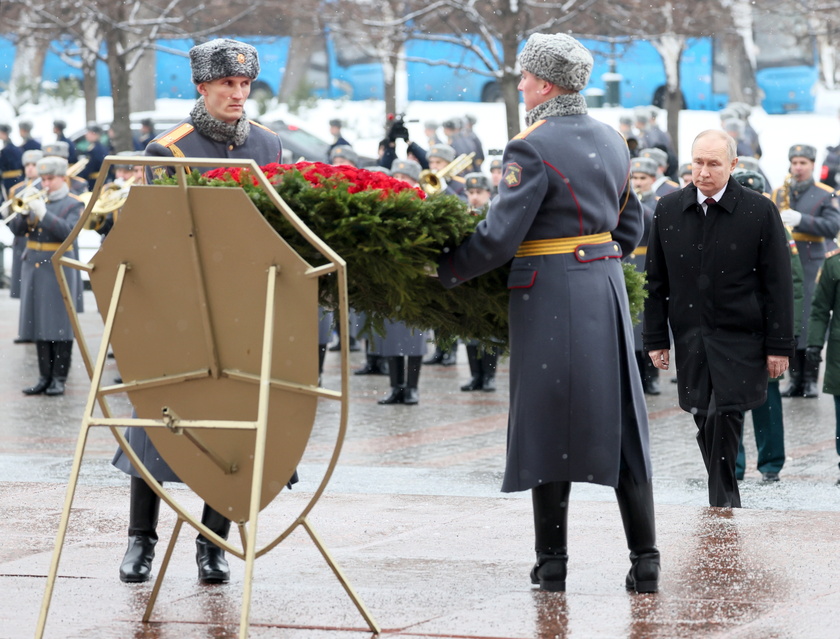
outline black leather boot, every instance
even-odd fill
[[[39,379],[34,385],[23,389],[22,392],[27,395],[34,395],[43,393],[50,385],[52,380],[52,343],[48,341],[36,341],[36,348],[39,371]]]
[[[441,365],[446,366],[452,366],[457,364],[457,351],[458,345],[456,341],[449,349],[443,351],[443,356],[441,361]]]
[[[441,364],[444,356],[444,352],[437,346],[432,356],[422,362],[424,363],[422,364],[431,365]]]
[[[819,365],[811,362],[803,358],[804,362],[802,372],[802,398],[817,398],[819,395],[818,378],[819,370]]]
[[[645,355],[643,385],[645,394],[655,396],[661,394],[659,379],[659,369],[656,368],[648,356]]]
[[[483,380],[481,364],[478,358],[478,345],[467,344],[466,348],[469,366],[472,378],[468,383],[460,387],[461,391],[469,392],[470,391],[481,390],[483,387]]]
[[[367,354],[365,363],[363,367],[354,371],[354,375],[377,375],[382,374],[380,371],[380,362],[383,358],[377,355]]]
[[[229,566],[225,556],[225,552],[201,534],[196,537],[196,560],[198,568],[198,578],[202,583],[211,584],[228,583],[230,576]],[[205,503],[201,521],[205,525],[212,531],[224,539],[228,537],[231,522],[222,515]]]
[[[660,569],[660,554],[656,546],[652,483],[637,484],[628,471],[622,470],[619,476],[619,484],[615,490],[630,554],[631,566],[625,581],[625,588],[640,593],[653,593],[658,591],[658,585]]]
[[[405,380],[404,357],[388,357],[389,374],[391,386],[390,394],[377,402],[381,405],[386,405],[403,403],[405,390],[404,386]]]
[[[415,405],[419,403],[419,380],[422,363],[422,358],[419,356],[408,356],[406,382],[406,387],[404,393],[403,403],[407,405]]]
[[[800,397],[803,393],[803,379],[802,377],[805,359],[804,356],[804,351],[797,349],[794,355],[790,360],[790,365],[786,373],[789,378],[789,382],[787,386],[779,391],[782,397]]]
[[[530,574],[532,584],[539,584],[542,590],[557,592],[565,590],[568,557],[567,550],[567,531],[568,505],[571,482],[552,482],[532,488],[532,500],[534,513],[536,562]]]
[[[496,387],[495,378],[498,356],[498,351],[495,347],[485,351],[479,361],[479,365],[482,372],[483,383],[482,390],[485,392],[496,392]]]
[[[53,351],[52,380],[49,386],[45,391],[45,395],[52,396],[64,395],[65,390],[65,383],[68,376],[71,362],[73,341],[57,341],[53,343]]]
[[[327,344],[318,344],[318,365],[319,383],[323,371],[323,367],[325,359],[326,354]]]
[[[149,581],[151,574],[152,561],[155,555],[154,549],[158,539],[156,531],[158,520],[160,500],[142,478],[132,476],[130,491],[130,520],[128,532],[128,546],[121,564],[119,572],[121,581],[128,583],[137,583]]]

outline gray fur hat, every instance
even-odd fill
[[[365,167],[365,169],[369,171],[374,172],[382,173],[386,175],[391,176],[392,174],[390,169],[386,167],[375,165],[376,166]]]
[[[736,118],[727,118],[722,121],[722,127],[726,132],[731,133],[736,133],[738,137],[744,136],[745,128],[745,124],[743,120]]]
[[[736,169],[741,169],[745,170],[750,171],[760,172],[760,168],[759,161],[755,157],[749,156],[745,156],[743,157],[739,157]]]
[[[655,147],[648,148],[642,149],[638,152],[638,157],[645,158],[649,158],[655,161],[658,166],[668,166],[668,153]]]
[[[421,171],[421,167],[419,163],[413,160],[405,159],[395,159],[391,166],[391,175],[400,174],[407,176],[417,183]]]
[[[358,155],[349,145],[338,145],[331,150],[330,155],[330,160],[333,164],[337,158],[344,159],[346,163],[350,163],[354,166],[358,166]]]
[[[68,161],[63,158],[55,156],[46,156],[37,162],[37,171],[40,176],[48,175],[55,176],[65,176],[68,168]]]
[[[501,170],[503,167],[502,159],[500,158],[494,158],[490,163],[489,167],[491,171],[495,169]]]
[[[684,163],[679,166],[678,173],[679,176],[687,175],[692,173],[692,163]]]
[[[816,158],[816,148],[810,145],[800,144],[792,146],[789,151],[789,160],[795,157],[804,157],[813,162]]]
[[[565,34],[535,34],[530,35],[525,46],[520,53],[518,59],[521,68],[526,71],[555,85],[574,91],[580,91],[587,85],[594,62],[591,54],[577,39]]]
[[[444,144],[437,144],[432,146],[431,146],[427,154],[428,159],[435,157],[442,159],[448,163],[452,162],[455,158],[456,153],[454,148],[452,146]]]
[[[193,83],[197,85],[206,82],[225,77],[241,76],[254,79],[258,76],[260,69],[257,51],[253,46],[236,40],[219,38],[192,47],[189,52]]]
[[[490,191],[492,191],[492,189],[489,178],[484,174],[480,172],[474,172],[466,174],[465,178],[465,190],[474,189],[480,189]]]
[[[69,144],[64,141],[58,141],[43,145],[42,149],[44,156],[54,156],[61,157],[65,159],[69,159]]]
[[[657,164],[652,158],[644,157],[636,157],[631,160],[630,171],[631,173],[643,173],[654,177],[657,173]]]
[[[31,149],[26,151],[22,154],[22,163],[24,166],[30,164],[37,164],[44,156],[44,152],[40,150],[35,149]]]

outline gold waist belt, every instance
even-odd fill
[[[8,179],[18,177],[23,175],[23,171],[19,169],[17,170],[13,170],[3,171],[1,175],[2,179]]]
[[[822,236],[818,236],[804,233],[797,232],[793,232],[792,235],[793,239],[797,241],[822,242],[826,239]]]
[[[55,252],[61,247],[62,243],[58,242],[50,242],[44,243],[32,241],[27,241],[26,246],[27,249],[39,251],[48,251]]]
[[[630,254],[634,256],[639,256],[646,255],[647,251],[647,247],[645,246],[639,246]]]
[[[516,257],[526,257],[544,255],[572,253],[576,248],[582,244],[602,244],[613,240],[610,232],[599,233],[599,234],[539,240],[526,241],[521,244],[515,256]]]

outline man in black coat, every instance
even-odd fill
[[[745,411],[762,405],[766,399],[768,378],[778,378],[787,368],[794,349],[792,276],[785,233],[777,207],[767,198],[743,187],[730,176],[737,163],[734,140],[723,131],[710,130],[699,133],[692,146],[692,185],[659,199],[649,240],[646,265],[649,296],[646,301],[643,333],[645,347],[657,369],[668,369],[670,361],[668,324],[673,329],[680,407],[693,414],[698,428],[697,438],[709,476],[710,506],[741,507],[735,467]]]

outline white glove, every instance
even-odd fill
[[[30,213],[34,214],[40,221],[44,218],[46,211],[46,206],[44,200],[39,198],[32,201],[28,204],[29,209]]]
[[[802,213],[798,211],[791,209],[785,209],[780,212],[782,220],[785,225],[794,227],[798,225],[802,217]]]

